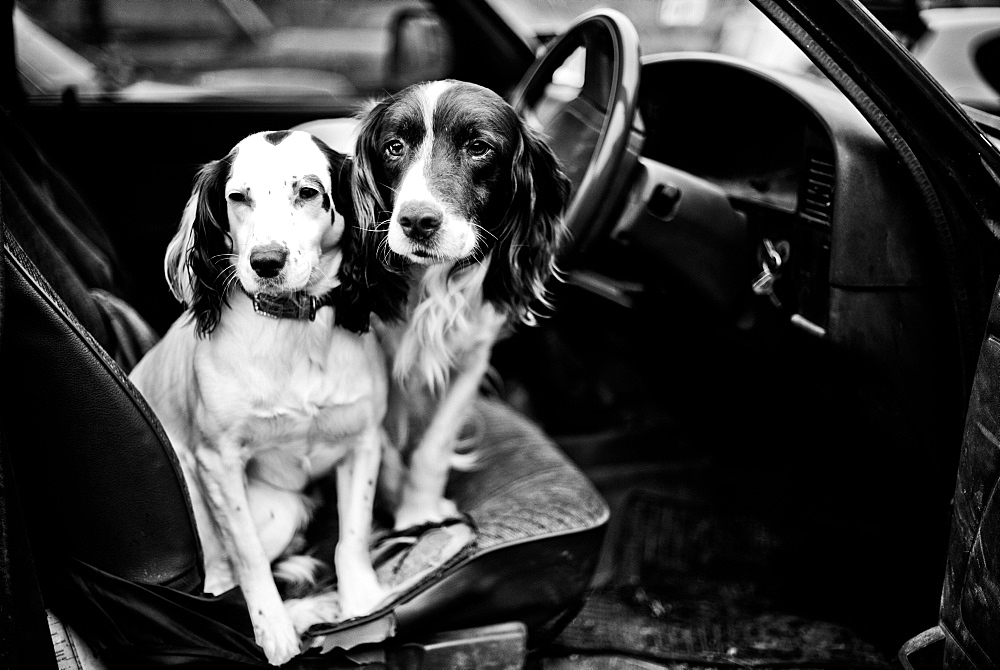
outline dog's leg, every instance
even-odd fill
[[[273,562],[284,553],[298,532],[305,528],[312,515],[312,501],[302,492],[278,488],[266,482],[251,477],[246,480],[246,491],[250,510],[262,548],[269,561]]]
[[[369,545],[373,512],[373,506],[382,448],[379,427],[371,426],[364,434],[346,459],[337,468],[337,489],[340,536],[335,552],[335,561],[342,612],[342,618],[346,619],[370,613],[385,597],[385,591],[379,584],[371,562]]]
[[[197,450],[198,474],[228,557],[247,604],[257,644],[262,648],[269,662],[274,665],[281,665],[300,653],[300,641],[290,617],[281,600],[271,574],[269,562],[259,539],[251,513],[244,481],[244,467],[239,446],[234,440],[225,440],[216,445],[204,445]]]
[[[444,495],[450,469],[453,450],[467,410],[477,395],[482,379],[488,368],[491,345],[483,341],[467,354],[460,372],[453,380],[436,408],[431,421],[411,456],[409,471],[403,485],[400,502],[395,514],[395,529],[400,530],[428,522],[435,523],[457,514],[457,509]]]

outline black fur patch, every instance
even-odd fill
[[[276,131],[270,132],[264,135],[264,139],[273,145],[277,146],[279,144],[290,135],[291,131],[285,130],[280,131]]]

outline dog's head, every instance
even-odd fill
[[[561,217],[569,191],[569,183],[548,146],[499,95],[475,84],[446,80],[415,85],[375,105],[363,119],[355,151],[354,198],[367,244],[388,249],[408,262],[423,265],[451,263],[457,266],[472,262],[489,262],[483,286],[485,299],[523,320],[531,320],[533,304],[544,301],[546,280],[555,272],[555,255],[563,233]]]
[[[192,310],[200,336],[210,334],[217,325],[228,295],[240,287],[250,294],[285,295],[302,291],[319,297],[340,284],[339,270],[351,236],[345,236],[345,227],[354,225],[353,205],[350,199],[350,160],[307,133],[293,130],[254,133],[237,144],[226,157],[205,165],[196,176],[193,191],[184,212],[180,228],[168,247],[165,266],[168,283],[175,296]],[[362,331],[367,323],[367,312],[361,324],[352,321],[358,316],[338,308],[338,322]]]

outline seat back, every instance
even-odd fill
[[[156,337],[119,294],[120,276],[112,247],[71,187],[51,168],[9,114],[0,111],[0,217],[3,221],[5,294],[0,355],[0,375],[5,385],[2,413],[3,444],[9,460],[46,605],[58,606],[61,580],[76,560],[138,584],[165,585],[187,592],[199,592],[202,580],[200,550],[184,481],[172,447],[155,416],[127,378],[127,372]]]

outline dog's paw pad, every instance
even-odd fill
[[[283,665],[303,651],[300,638],[293,627],[290,625],[279,630],[269,629],[257,629],[255,637],[266,657],[269,664],[277,666]]]
[[[286,601],[285,606],[292,620],[295,629],[300,635],[305,633],[314,625],[325,623],[331,623],[339,621],[343,618],[340,597],[337,592],[332,591],[325,593]]]

